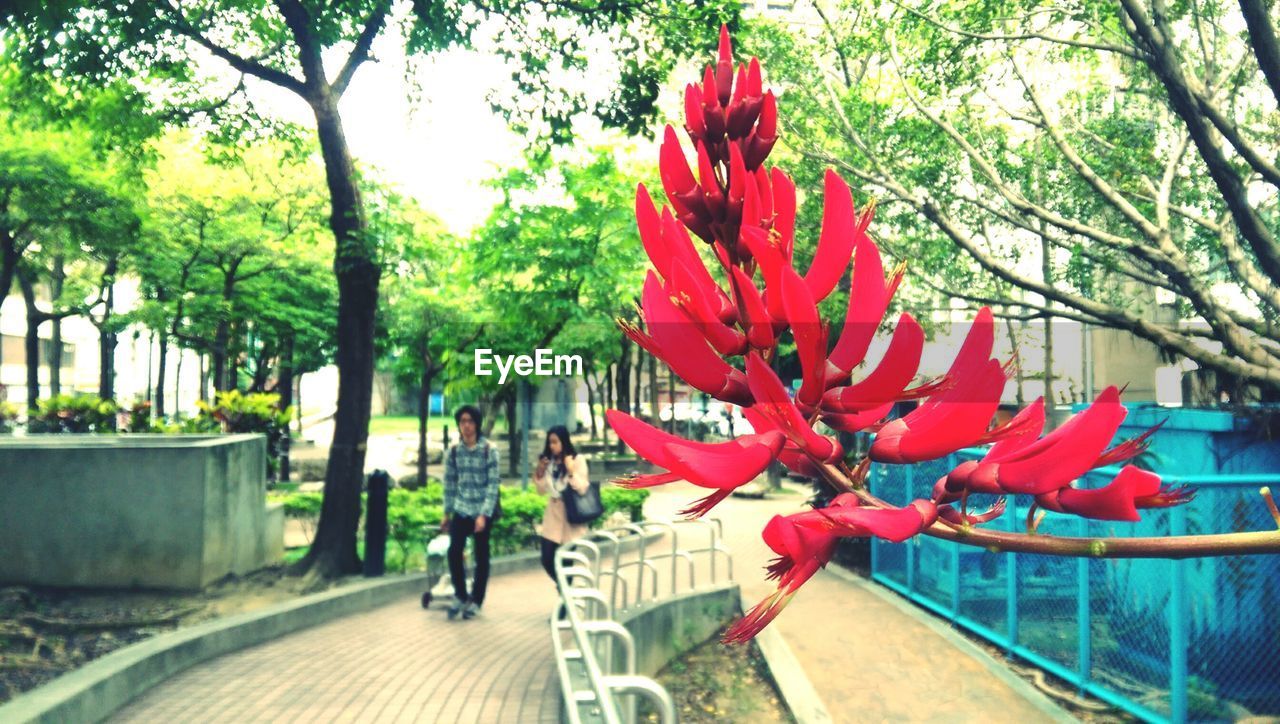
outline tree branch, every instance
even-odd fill
[[[1268,13],[1268,4],[1257,0],[1238,0],[1248,31],[1249,37],[1261,70],[1278,102],[1280,102],[1280,45]]]
[[[368,60],[371,45],[384,26],[391,4],[389,0],[384,0],[375,8],[366,22],[351,52],[332,83],[331,88],[335,97],[340,98],[344,93],[352,77],[361,64]]]
[[[1156,0],[1154,13],[1150,17],[1137,0],[1120,0],[1128,29],[1139,47],[1145,48],[1144,61],[1160,80],[1166,89],[1172,109],[1183,120],[1198,151],[1225,202],[1240,233],[1252,248],[1264,272],[1273,280],[1280,280],[1280,244],[1249,202],[1247,190],[1242,180],[1230,164],[1204,116],[1183,72],[1176,51],[1171,45],[1171,31],[1168,25],[1163,0]]]
[[[170,19],[169,26],[181,35],[189,38],[206,49],[216,57],[226,62],[240,73],[250,75],[296,93],[301,96],[305,96],[305,88],[302,82],[287,73],[234,53],[228,49],[211,41],[197,28],[188,23],[179,9],[170,2],[165,2]]]

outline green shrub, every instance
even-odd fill
[[[623,488],[612,485],[603,485],[601,489],[601,497],[604,513],[595,523],[594,527],[598,527],[604,524],[616,511],[621,511],[633,522],[639,522],[643,520],[643,506],[650,493],[647,489],[631,489]]]
[[[268,501],[282,503],[286,517],[300,521],[304,534],[309,542],[313,540],[322,502],[322,494],[318,492],[292,492],[285,494],[268,494]]]
[[[440,533],[440,524],[443,519],[443,485],[433,480],[425,488],[413,490],[393,487],[388,494],[388,543],[386,555],[386,570],[402,572],[425,567],[425,544]],[[497,556],[535,549],[537,544],[537,529],[545,510],[546,498],[535,491],[503,486],[500,490],[502,505],[502,516],[491,524],[491,554]],[[310,537],[318,520],[322,499],[322,493],[293,493],[270,495],[271,500],[283,502],[286,517],[301,520]],[[634,521],[642,520],[642,508],[649,491],[641,490],[634,491],[606,486],[601,490],[605,511],[596,524],[601,524],[615,511],[625,511]],[[362,511],[366,503],[366,496],[362,496]]]
[[[13,432],[21,409],[15,404],[4,401],[0,401],[0,434],[4,434]]]
[[[243,394],[237,390],[217,393],[214,404],[210,405],[202,401],[198,403],[199,412],[194,425],[209,427],[209,420],[217,423],[216,429],[229,433],[262,433],[267,436],[268,477],[275,478],[284,439],[288,434],[288,427],[293,415],[293,407],[279,409],[280,396],[276,394],[260,393]]]
[[[77,395],[61,394],[37,401],[37,412],[28,421],[27,430],[31,433],[103,433],[116,431],[116,416],[118,408],[113,400],[104,400],[94,395]]]
[[[126,431],[132,433],[142,433],[161,432],[164,430],[158,425],[152,425],[151,414],[152,403],[148,401],[137,401],[129,408],[126,426]]]
[[[535,547],[537,543],[536,527],[540,522],[545,509],[546,499],[534,490],[523,490],[513,487],[504,487],[500,489],[502,509],[502,516],[494,523],[491,535],[491,550],[493,555],[504,555]]]

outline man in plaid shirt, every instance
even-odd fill
[[[467,405],[458,409],[455,416],[461,442],[451,446],[445,455],[444,494],[443,506],[444,514],[443,528],[448,531],[450,542],[447,556],[456,600],[448,611],[449,618],[454,620],[460,612],[465,620],[473,618],[482,606],[486,591],[490,565],[490,524],[498,502],[499,488],[499,458],[497,449],[478,433],[483,416],[477,408]],[[468,598],[463,556],[467,536],[474,539],[475,575],[471,594]]]

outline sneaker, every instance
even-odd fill
[[[455,599],[454,601],[447,610],[448,619],[453,620],[459,616],[457,615],[464,613],[464,609],[471,605],[469,602],[464,599]],[[469,617],[464,614],[464,617],[470,618]]]
[[[468,601],[462,609],[462,617],[465,619],[472,619],[480,612],[480,606],[472,601]]]

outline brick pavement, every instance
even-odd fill
[[[547,622],[556,600],[553,586],[541,570],[507,574],[492,580],[483,613],[475,620],[448,622],[442,605],[423,611],[415,597],[328,623],[207,662],[171,678],[121,710],[110,720],[120,722],[319,722],[558,722],[559,699]]]
[[[558,721],[559,698],[546,620],[556,601],[551,583],[540,570],[505,575],[492,581],[482,620],[448,622],[441,607],[423,612],[415,598],[303,631],[198,666],[165,682],[120,711],[112,721],[330,721],[521,722]],[[823,571],[807,584],[775,622],[837,722],[939,721],[1038,722],[1049,718],[965,652],[915,618],[865,589]],[[749,601],[760,600],[773,589],[761,570],[772,555],[759,536],[770,515],[802,509],[802,495],[763,500],[729,499],[715,509],[725,523],[726,542],[734,554],[734,573]],[[703,493],[682,483],[657,490],[646,507],[650,517],[668,516]],[[663,569],[658,589],[669,589],[669,569]],[[706,580],[705,564],[698,565],[699,580]],[[659,554],[665,549],[660,542],[649,549]]]
[[[836,722],[1050,722],[1045,713],[997,678],[981,663],[921,622],[873,593],[823,570],[807,583],[774,622]],[[763,542],[760,533],[771,516],[804,510],[804,494],[764,500],[729,498],[713,511],[725,521],[725,540],[734,553],[734,573],[749,606],[775,590],[774,583],[765,579],[763,566],[776,555]],[[650,516],[667,516],[702,492],[682,484],[663,488],[677,494],[655,496],[645,511]]]

